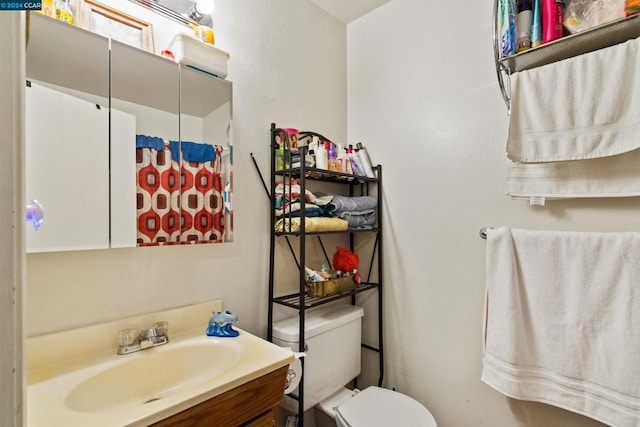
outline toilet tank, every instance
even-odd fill
[[[348,383],[360,374],[361,354],[361,319],[363,315],[362,307],[347,305],[332,305],[305,311],[305,328],[306,356],[304,360],[304,407],[305,411],[331,395]],[[273,323],[273,342],[279,346],[290,347],[294,352],[299,350],[299,319],[298,315]],[[297,402],[287,397],[284,402],[284,406],[292,412],[297,412]],[[293,393],[298,394],[297,388]]]

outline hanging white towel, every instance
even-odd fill
[[[595,159],[560,162],[528,164],[524,163],[512,163],[508,166],[506,184],[506,193],[513,197],[579,198],[592,197],[621,197],[640,196],[640,149],[619,155]]]
[[[515,73],[511,77],[512,94],[510,122],[507,149],[507,157],[515,162],[531,163],[587,159],[617,155],[640,147],[640,69],[640,38],[603,49],[536,68]]]
[[[615,427],[640,426],[640,233],[604,233],[533,231],[500,228],[487,231],[487,304],[485,314],[485,343],[482,377],[484,382],[510,397],[547,403],[590,417]]]

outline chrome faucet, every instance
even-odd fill
[[[135,329],[131,329],[121,330],[118,334],[118,343],[117,354],[122,355],[135,352],[152,347],[165,344],[169,342],[168,331],[168,322],[162,321],[154,324],[151,328],[142,330],[137,334]]]

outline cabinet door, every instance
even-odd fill
[[[271,427],[274,419],[275,409],[282,400],[283,396],[286,377],[289,367],[287,365],[239,386],[224,393],[153,424],[153,427],[225,427]]]
[[[110,244],[111,248],[135,247],[137,231],[136,212],[136,166],[135,162],[136,116],[111,108],[111,136],[110,153],[111,159],[110,163],[111,197],[110,207],[111,213],[111,231]]]
[[[180,65],[180,138],[182,142],[193,142],[209,144],[215,147],[217,155],[215,161],[203,163],[189,161],[183,146],[183,160],[181,164],[181,173],[183,184],[181,191],[181,213],[182,223],[181,238],[182,242],[220,243],[233,241],[231,195],[233,171],[233,157],[231,151],[230,127],[232,119],[232,83],[212,76],[206,73]]]
[[[115,171],[119,177],[117,183],[112,181],[112,247],[125,247],[141,245],[161,245],[167,242],[177,242],[179,238],[179,188],[178,161],[172,160],[171,153],[168,149],[162,151],[162,167],[156,168],[159,154],[157,150],[146,147],[139,150],[148,153],[136,160],[136,135],[159,138],[167,144],[179,140],[179,75],[177,63],[116,41],[111,41],[111,100],[112,121],[111,158],[112,178]],[[153,184],[144,185],[146,176],[154,179]],[[138,233],[138,222],[143,225]],[[146,169],[156,170],[146,174]],[[133,241],[128,237],[134,232]],[[116,125],[114,121],[119,119],[120,123]]]
[[[271,427],[275,426],[275,419],[274,410],[269,410],[260,415],[247,423],[243,424],[243,427]]]
[[[44,207],[45,217],[43,225],[37,230],[27,226],[26,237],[27,252],[107,248],[109,244],[109,149],[108,112],[106,108],[33,82],[26,90],[25,138],[26,144],[26,201],[37,199]]]

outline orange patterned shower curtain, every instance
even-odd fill
[[[215,146],[215,159],[204,162],[183,161],[181,172],[181,216],[182,220],[181,225],[180,241],[184,244],[195,243],[218,243],[223,242],[225,225],[224,220],[223,186],[222,169],[222,147]]]
[[[138,222],[137,242],[138,246],[152,246],[178,244],[216,243],[223,242],[225,233],[223,191],[222,148],[217,146],[206,146],[206,155],[202,155],[204,144],[182,143],[183,152],[181,157],[179,152],[181,145],[176,142],[166,142],[160,138],[138,135],[136,150],[137,180],[137,216]],[[198,155],[192,155],[194,147]],[[182,168],[179,161],[182,156]]]
[[[137,222],[138,226],[137,239],[138,246],[174,244],[179,243],[180,227],[179,187],[180,183],[179,174],[179,163],[173,160],[169,148],[169,144],[162,143],[162,149],[138,146],[136,149],[137,187],[136,201],[137,207]]]

